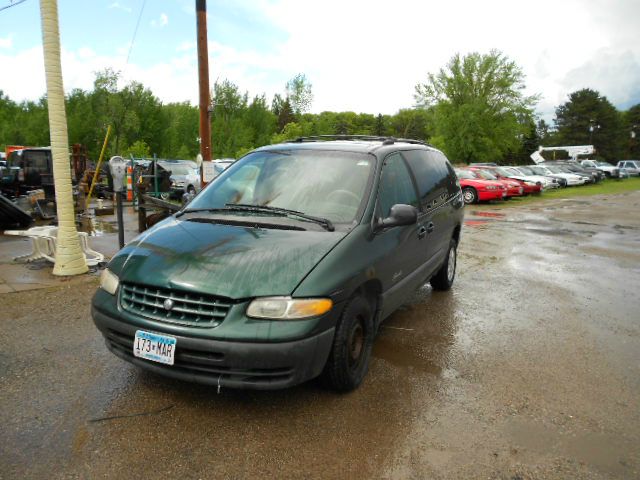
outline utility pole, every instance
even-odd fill
[[[199,79],[199,99],[200,121],[199,127],[200,141],[200,151],[203,161],[211,161],[212,157],[211,140],[210,111],[210,95],[209,82],[207,21],[206,0],[196,0],[197,34],[198,63]],[[201,170],[201,178],[203,186],[205,182],[203,176],[204,166]]]

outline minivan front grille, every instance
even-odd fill
[[[226,316],[232,304],[228,299],[200,293],[183,291],[129,283],[120,283],[120,303],[123,309],[131,313],[159,321],[205,327],[218,325]]]

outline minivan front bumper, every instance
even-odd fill
[[[261,343],[229,341],[190,337],[171,334],[177,341],[174,366],[169,366],[138,358],[133,355],[133,343],[135,333],[140,327],[126,323],[92,307],[92,314],[94,322],[105,338],[107,348],[117,356],[137,366],[171,378],[224,387],[267,390],[286,388],[314,378],[322,372],[331,349],[335,329],[331,328],[313,336],[298,340],[273,343]]]

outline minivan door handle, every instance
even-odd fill
[[[429,222],[426,228],[427,233],[432,233],[434,229],[434,224],[431,222]]]
[[[423,226],[421,226],[418,230],[418,238],[421,239],[425,237],[427,233],[427,228]]]

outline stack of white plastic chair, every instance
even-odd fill
[[[14,261],[31,262],[43,259],[55,263],[57,227],[46,226],[40,227],[33,227],[26,230],[19,230],[5,231],[4,235],[23,236],[31,239],[33,251],[29,254],[20,256],[14,258]],[[104,255],[90,248],[88,238],[87,232],[78,232],[82,249],[88,266],[95,266],[104,261]]]

